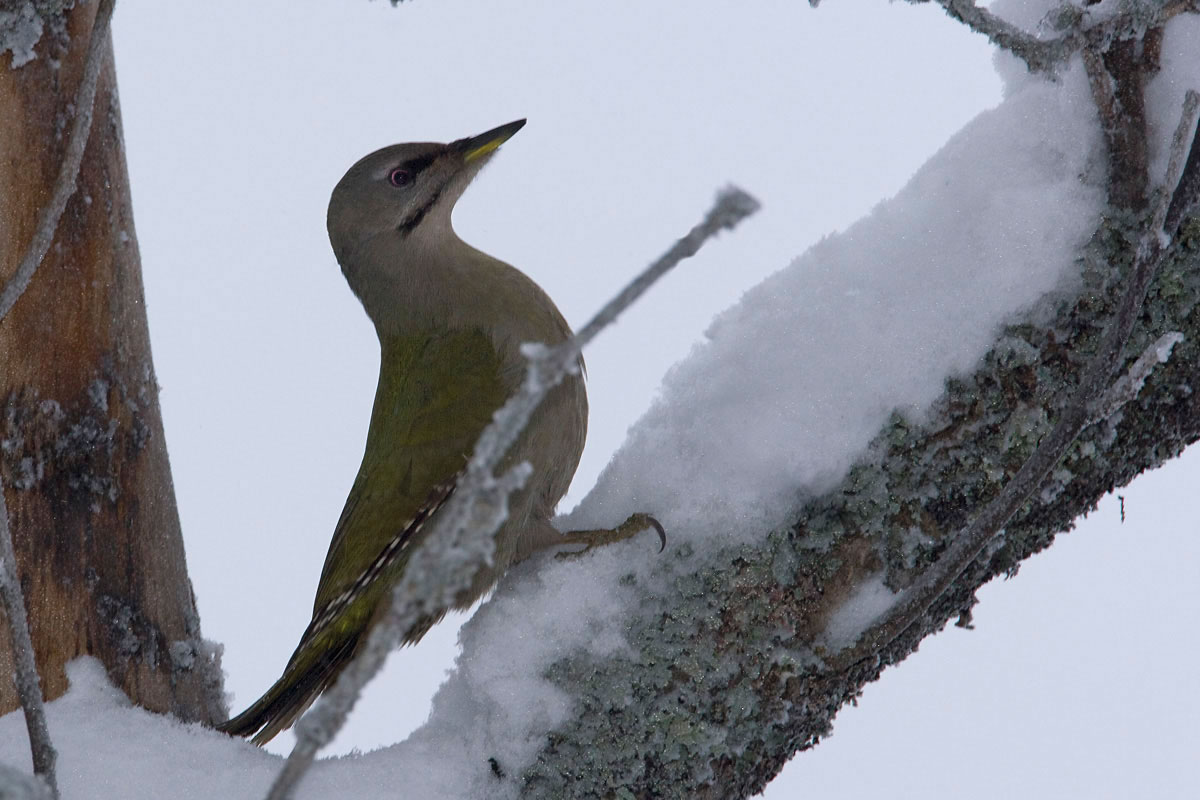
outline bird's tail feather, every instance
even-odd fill
[[[316,654],[315,660],[303,650],[308,643],[303,640],[281,677],[262,697],[241,713],[217,726],[218,730],[236,736],[251,737],[254,743],[261,746],[283,730],[289,728],[334,681],[353,656],[360,636],[356,634],[343,639],[337,646]]]

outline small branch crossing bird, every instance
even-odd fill
[[[341,270],[375,326],[381,346],[380,374],[362,463],[334,532],[316,593],[312,619],[279,680],[259,700],[218,728],[262,744],[293,724],[353,658],[389,605],[390,591],[405,570],[409,556],[453,490],[478,437],[494,413],[519,386],[527,372],[522,343],[560,344],[572,335],[568,324],[546,293],[522,272],[466,244],[455,234],[450,221],[455,202],[494,152],[526,123],[522,119],[450,144],[422,143],[399,144],[376,151],[353,165],[333,190],[327,217],[328,233]],[[635,514],[615,529],[560,533],[549,522],[555,506],[568,488],[583,449],[588,418],[583,377],[573,374],[551,391],[508,453],[502,468],[527,460],[535,469],[523,489],[510,498],[510,516],[497,533],[494,564],[480,568],[471,587],[457,598],[455,608],[466,608],[491,589],[507,567],[544,548],[571,543],[592,546],[624,540],[652,526],[666,545],[661,525],[645,514]],[[406,634],[405,643],[416,643],[445,613],[425,618]]]

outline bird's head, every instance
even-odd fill
[[[466,187],[499,146],[526,124],[523,119],[497,127],[482,134],[448,143],[407,143],[385,147],[362,158],[348,170],[332,192],[327,214],[327,226],[333,250],[345,269],[347,258],[367,242],[381,235],[403,239],[432,230],[449,234],[450,212]]]

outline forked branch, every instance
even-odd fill
[[[1127,383],[1144,383],[1145,374],[1127,376],[1114,385],[1111,379],[1123,360],[1123,353],[1147,293],[1170,242],[1170,228],[1161,227],[1177,205],[1180,218],[1195,206],[1200,167],[1200,131],[1188,141],[1188,135],[1195,127],[1198,96],[1189,91],[1173,141],[1173,152],[1165,181],[1175,180],[1184,149],[1191,149],[1186,165],[1172,192],[1165,182],[1146,230],[1139,240],[1127,286],[1097,349],[1054,428],[1001,491],[968,526],[957,534],[941,557],[897,599],[894,605],[850,646],[832,655],[826,662],[835,669],[845,669],[876,654],[917,622],[1039,489],[1048,473],[1056,466],[1083,429],[1097,418],[1098,405],[1102,416],[1115,412],[1114,404],[1131,399],[1136,394],[1121,388]],[[1143,373],[1152,365],[1148,359],[1139,359],[1133,369]],[[1157,342],[1169,353],[1174,340]]]
[[[1089,22],[1087,11],[1065,7],[1057,12],[1057,26],[1066,30],[1055,38],[1042,39],[1010,23],[970,0],[936,0],[949,16],[988,37],[989,41],[1024,61],[1031,72],[1052,74],[1076,52],[1088,46],[1105,52],[1114,41],[1142,38],[1143,31],[1159,26],[1180,13],[1195,12],[1200,8],[1198,0],[1169,0],[1163,3],[1140,3],[1133,12],[1119,14]],[[910,2],[924,2],[928,0],[910,0]]]

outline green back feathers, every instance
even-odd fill
[[[313,618],[280,679],[252,706],[218,728],[262,744],[290,725],[330,685],[356,652],[381,602],[385,601],[428,517],[432,515],[452,490],[455,477],[462,471],[478,437],[507,396],[500,359],[489,336],[480,329],[442,330],[383,339],[381,370],[363,461],[334,533],[316,595]],[[427,620],[407,637],[415,642],[434,620]]]
[[[401,534],[431,499],[433,493],[462,470],[482,430],[507,397],[498,356],[488,335],[479,329],[463,329],[390,337],[381,342],[381,370],[363,461],[331,542],[314,604],[314,614],[357,580],[393,538]]]

